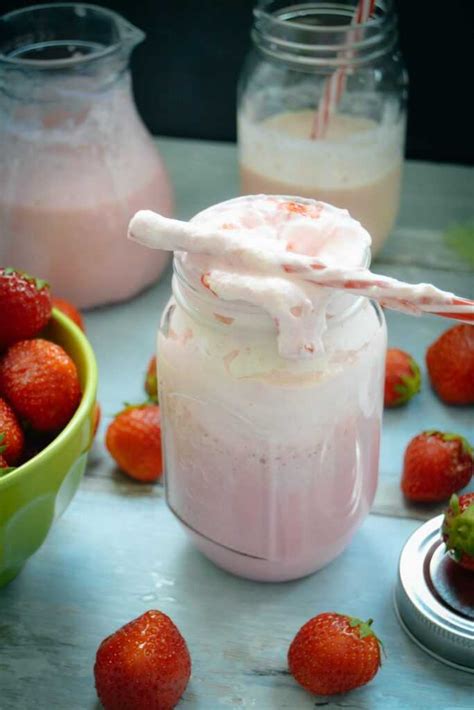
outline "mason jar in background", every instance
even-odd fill
[[[241,192],[245,194],[270,193],[311,197],[345,208],[367,228],[373,240],[372,253],[379,250],[392,229],[398,212],[405,132],[407,77],[398,45],[397,24],[392,0],[377,0],[374,15],[365,23],[354,25],[355,0],[296,2],[289,0],[260,0],[254,11],[253,46],[241,74],[238,101],[238,133]],[[314,137],[318,113],[325,106],[324,95],[331,77],[337,70],[342,77],[342,90],[322,136]]]

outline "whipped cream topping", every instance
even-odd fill
[[[168,219],[150,211],[139,211],[129,225],[129,237],[149,247],[173,250],[177,264],[187,282],[210,297],[227,301],[248,303],[267,312],[274,321],[277,329],[279,351],[282,357],[293,359],[310,358],[322,350],[322,336],[327,326],[327,315],[337,299],[341,310],[341,292],[375,298],[383,305],[415,315],[425,311],[469,321],[474,317],[473,301],[458,298],[429,284],[407,284],[382,275],[373,274],[366,266],[370,252],[371,239],[366,230],[344,210],[313,200],[280,196],[257,195],[239,198],[215,205],[198,214],[189,222]],[[342,303],[348,306],[346,294]]]
[[[246,302],[267,312],[274,321],[277,329],[279,352],[285,358],[308,358],[322,350],[321,337],[326,328],[326,306],[335,295],[334,291],[303,280],[298,273],[291,273],[292,263],[299,263],[297,255],[308,256],[308,264],[339,267],[343,264],[350,269],[365,266],[370,248],[370,236],[361,225],[350,217],[348,212],[320,202],[292,198],[261,195],[234,199],[211,207],[198,214],[188,223],[171,220],[158,224],[159,216],[149,212],[139,212],[130,224],[130,235],[149,246],[157,247],[157,231],[160,230],[159,247],[176,251],[175,257],[186,280],[196,289],[226,301]]]

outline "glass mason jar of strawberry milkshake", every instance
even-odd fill
[[[152,208],[169,215],[172,208],[171,188],[165,169],[151,137],[139,117],[133,99],[128,64],[131,51],[144,37],[143,33],[110,10],[86,4],[56,3],[40,5],[9,13],[0,18],[0,263],[26,270],[48,280],[55,295],[69,299],[79,307],[91,307],[129,298],[156,280],[168,262],[167,255],[158,251],[151,255],[123,238],[130,218],[137,209]]]
[[[385,323],[381,310],[369,300],[296,281],[284,270],[279,278],[224,257],[175,252],[173,294],[164,313],[158,339],[159,375],[164,441],[167,502],[199,550],[224,569],[241,576],[264,581],[283,581],[307,575],[327,564],[343,550],[371,508],[377,482],[386,341]],[[370,239],[362,227],[343,211],[307,199],[259,196],[238,198],[212,207],[194,217],[191,223],[241,234],[244,239],[283,239],[287,250],[322,257],[328,262],[365,267],[370,259]],[[220,272],[220,288],[210,285],[207,274]],[[310,220],[323,224],[316,236]]]
[[[405,131],[407,77],[398,47],[397,26],[392,0],[377,0],[374,13],[369,19],[354,26],[356,0],[296,2],[292,0],[259,0],[254,11],[253,46],[241,74],[238,96],[238,142],[242,194],[272,193],[300,195],[317,199],[347,209],[372,235],[372,254],[377,253],[391,231],[398,211]]]

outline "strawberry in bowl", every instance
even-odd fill
[[[15,577],[29,557],[39,548],[56,518],[64,511],[76,491],[85,468],[88,450],[92,441],[93,420],[97,381],[97,369],[94,354],[84,334],[65,316],[51,307],[51,298],[48,285],[16,270],[2,268],[0,272],[0,498],[0,587]]]

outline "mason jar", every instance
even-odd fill
[[[198,549],[218,565],[232,573],[257,580],[278,581],[302,577],[327,564],[343,550],[371,508],[377,484],[387,328],[380,308],[365,298],[334,292],[327,304],[327,325],[318,354],[309,359],[287,359],[279,353],[275,321],[263,310],[242,301],[225,301],[211,293],[198,278],[190,279],[182,251],[174,256],[173,294],[164,312],[158,337],[159,393],[162,416],[167,503]],[[195,216],[192,221],[205,224],[214,207]]]
[[[398,212],[405,132],[407,77],[398,45],[397,23],[392,0],[377,0],[374,14],[365,23],[353,24],[356,0],[297,2],[291,0],[260,0],[254,10],[253,47],[242,70],[238,93],[238,143],[242,194],[271,193],[308,196],[347,209],[371,234],[373,255],[378,252],[393,227]]]

